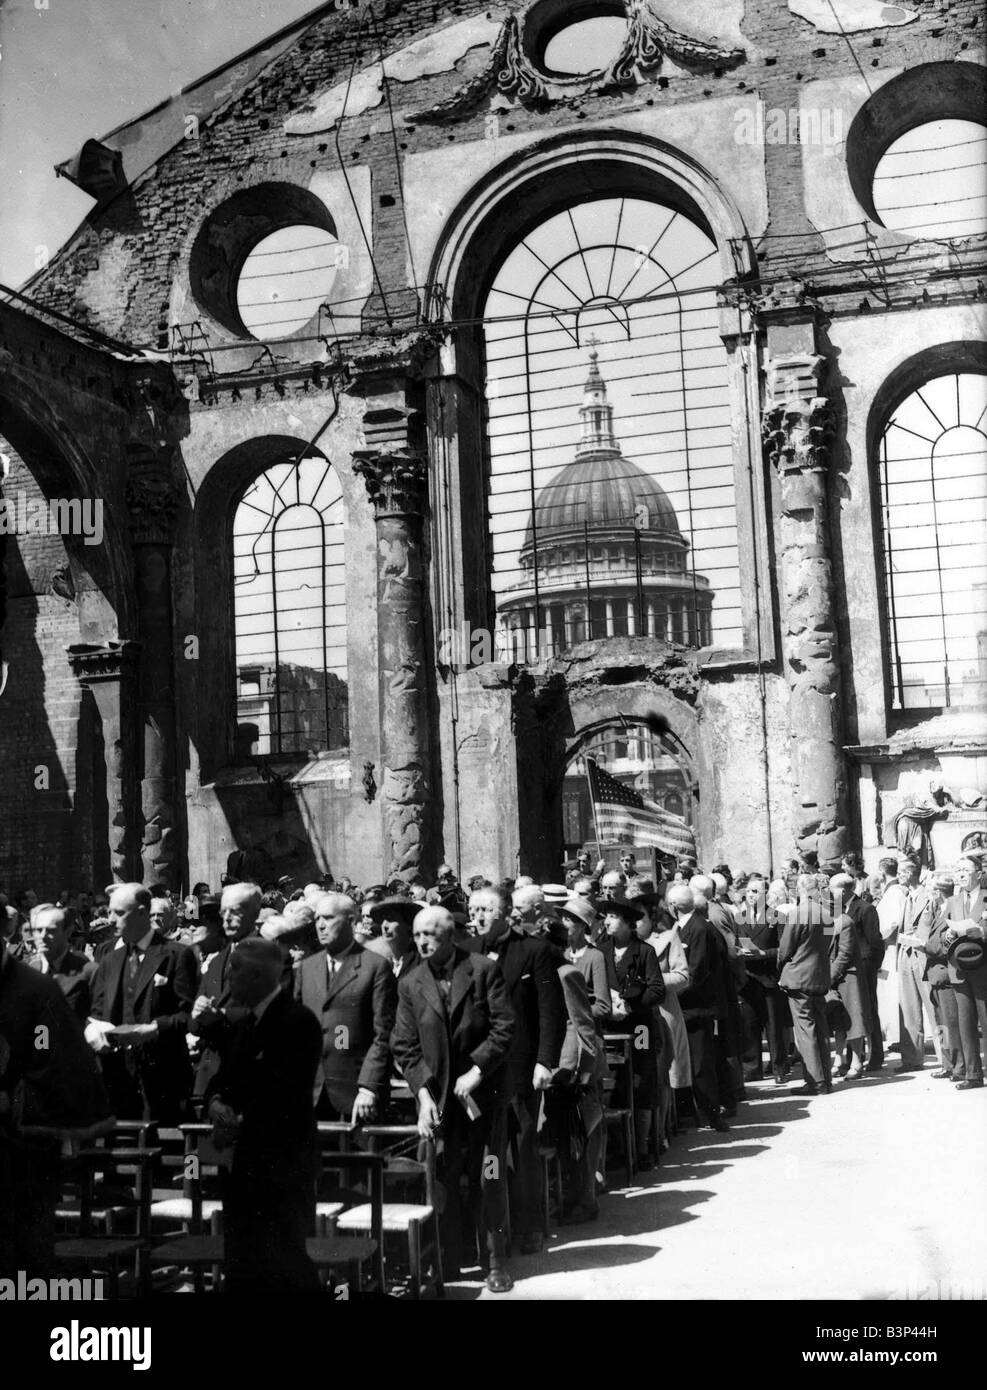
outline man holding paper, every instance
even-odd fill
[[[192,1087],[192,1073],[186,1041],[197,976],[197,963],[191,948],[163,940],[151,925],[151,893],[139,883],[117,885],[110,896],[109,914],[118,931],[117,944],[100,958],[92,983],[92,1010],[84,1036],[101,1058],[104,1080],[117,1118],[152,1118],[164,1124],[175,1124],[186,1118],[186,1109]]]
[[[433,905],[420,910],[413,925],[415,944],[422,961],[399,982],[397,1017],[391,1041],[393,1057],[418,1101],[418,1126],[423,1138],[437,1140],[438,1176],[448,1196],[441,1229],[445,1278],[455,1278],[464,1261],[463,1214],[456,1199],[463,1174],[467,1178],[472,1219],[485,1236],[489,1270],[486,1281],[491,1292],[509,1292],[513,1282],[506,1268],[506,1236],[507,1060],[515,1034],[515,1020],[500,968],[481,954],[464,951],[455,944],[453,915],[445,909]]]

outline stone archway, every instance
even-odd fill
[[[523,674],[515,684],[513,701],[517,756],[522,871],[555,878],[564,859],[564,788],[570,763],[605,729],[639,725],[653,732],[674,754],[692,805],[694,822],[701,826],[704,760],[699,756],[698,671],[684,656],[670,651],[657,662],[648,640],[631,638],[606,643],[586,643],[565,659],[549,663],[546,674],[535,679]]]

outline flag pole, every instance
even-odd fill
[[[603,858],[603,845],[600,836],[596,807],[596,799],[594,792],[593,780],[590,771],[590,764],[596,767],[596,760],[586,755],[584,759],[585,763],[591,804],[594,829],[597,836],[597,859]]]

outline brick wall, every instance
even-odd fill
[[[4,774],[0,784],[0,821],[4,831],[0,847],[0,880],[13,890],[30,885],[45,899],[65,885],[57,881],[77,853],[75,807],[80,691],[63,648],[78,639],[79,624],[75,606],[52,591],[52,577],[67,567],[68,557],[60,536],[7,537],[7,618],[2,634],[3,655],[9,666],[7,684],[0,698],[0,737],[2,741]],[[7,441],[0,439],[0,449],[11,461],[3,491],[12,504],[19,494],[41,501],[43,494],[21,458]]]
[[[199,138],[184,141],[110,204],[33,283],[31,292],[44,302],[140,345],[166,345],[171,282],[189,232],[215,202],[217,187],[253,182],[260,175],[302,183],[317,169],[339,167],[333,135],[285,136],[282,121],[312,96],[379,58],[380,48],[392,53],[436,24],[488,10],[479,0],[455,5],[392,1],[381,8],[380,30],[362,24],[355,13],[330,11],[237,97],[202,124]],[[543,113],[518,109],[503,117],[508,129],[552,132],[580,121],[604,120],[611,111],[654,106],[657,115],[664,104],[756,91],[768,107],[797,107],[800,87],[809,80],[837,76],[913,67],[924,62],[976,56],[983,46],[983,7],[974,0],[912,0],[920,18],[907,26],[851,35],[849,44],[838,34],[823,34],[790,13],[783,0],[748,0],[743,30],[749,38],[749,60],[735,69],[703,76],[679,72],[627,94],[573,100]],[[375,177],[374,249],[385,288],[396,295],[405,281],[406,248],[392,134],[379,107],[345,121],[339,137],[343,165],[370,164]],[[805,232],[798,145],[766,148],[772,233]],[[402,154],[482,136],[486,105],[453,127],[408,128],[398,119],[397,143]],[[394,84],[394,106],[412,108],[444,99],[463,81],[464,65],[459,71],[429,76],[412,85]],[[394,300],[408,311],[411,299]]]

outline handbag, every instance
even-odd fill
[[[837,990],[832,990],[826,996],[825,1002],[827,1025],[830,1034],[841,1033],[847,1034],[851,1026],[850,1016]]]

